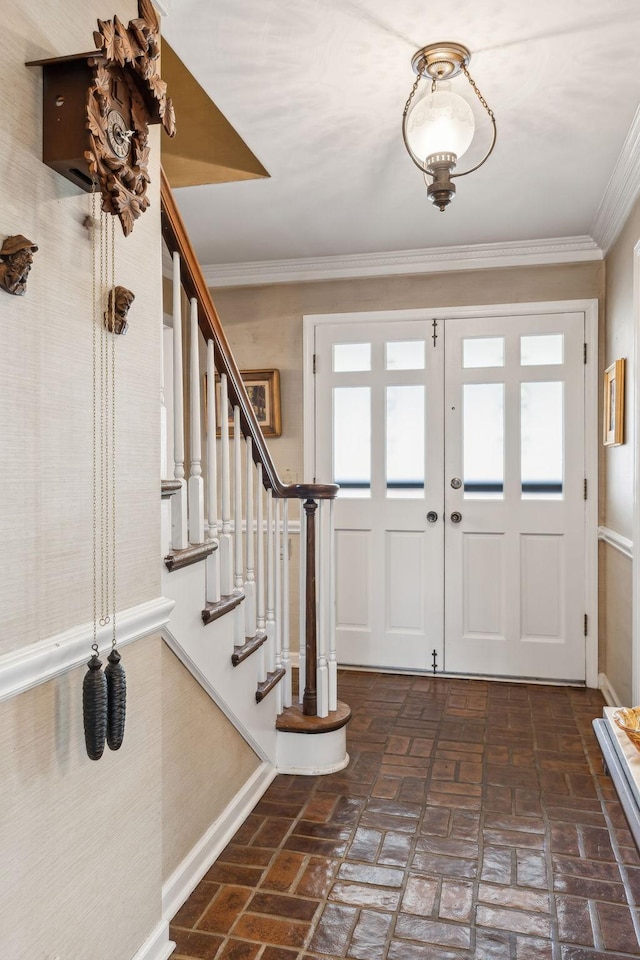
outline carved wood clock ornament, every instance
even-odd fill
[[[173,105],[159,72],[160,24],[151,0],[138,0],[138,16],[125,27],[118,17],[106,21],[98,20],[98,30],[94,32],[95,52],[30,63],[44,66],[43,161],[85,190],[99,189],[102,199],[102,210],[119,217],[125,236],[130,233],[136,220],[150,204],[147,196],[149,156],[148,126],[160,122],[170,137],[175,134],[175,119]]]

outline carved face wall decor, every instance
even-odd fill
[[[14,235],[6,238],[0,249],[0,287],[9,293],[18,296],[24,295],[26,291],[26,284],[33,260],[33,254],[38,251],[38,247],[22,235]]]

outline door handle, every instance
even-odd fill
[[[429,523],[433,523],[437,522],[438,518],[438,516],[437,512],[433,511],[429,511],[426,516],[426,518]]]
[[[459,511],[455,511],[450,514],[450,518],[451,522],[455,524],[459,524],[462,519],[462,515]]]

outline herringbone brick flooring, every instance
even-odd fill
[[[327,957],[373,960],[615,960],[639,956],[640,860],[609,779],[605,775],[590,721],[601,714],[603,702],[599,692],[562,688],[343,672],[339,695],[354,709],[348,735],[351,763],[345,771],[326,777],[279,776],[175,918],[171,930],[178,947],[174,957],[214,960],[320,960]]]

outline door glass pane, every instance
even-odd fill
[[[390,498],[422,498],[424,494],[424,434],[425,412],[425,387],[420,385],[408,386],[387,386],[386,391],[386,495]]]
[[[530,382],[521,384],[521,473],[522,499],[563,499],[563,445],[564,427],[563,400],[564,384],[560,382]]]
[[[359,372],[371,370],[371,343],[344,343],[344,344],[333,344],[333,372]]]
[[[538,335],[524,336],[520,337],[521,365],[530,365],[561,364],[565,361],[563,355],[564,337],[561,333],[553,335]]]
[[[371,403],[369,387],[339,387],[333,389],[333,480],[341,486],[339,497],[370,497],[371,469]]]
[[[421,370],[425,368],[425,343],[422,339],[415,341],[386,342],[386,370]]]
[[[463,478],[465,499],[502,499],[504,495],[504,384],[499,383],[483,384],[465,384],[463,390]]]
[[[500,367],[504,366],[504,337],[485,337],[483,338],[463,338],[463,368],[471,368]]]

